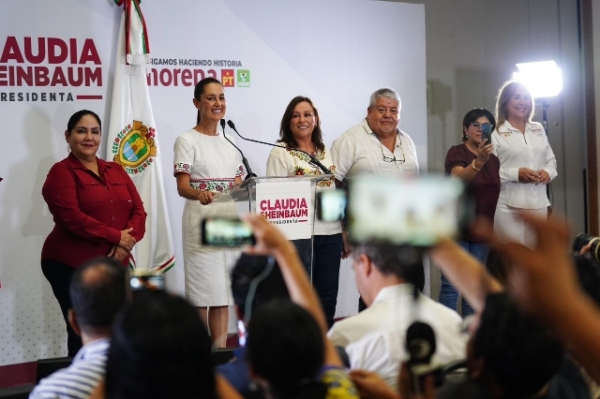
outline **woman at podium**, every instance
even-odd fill
[[[280,145],[272,150],[267,161],[267,176],[322,175],[321,170],[310,163],[310,157],[296,149],[306,152],[317,158],[322,164],[331,170],[335,171],[330,152],[323,143],[320,121],[317,110],[309,98],[301,96],[297,96],[291,100],[285,111],[281,121],[279,141]],[[304,265],[310,276],[311,257],[312,253],[312,281],[321,301],[329,326],[333,324],[337,301],[340,263],[343,246],[340,222],[325,222],[315,219],[313,245],[310,239],[298,240],[293,241]],[[335,189],[335,183],[333,175],[330,179],[322,180],[317,183],[317,191]]]
[[[238,250],[216,248],[202,245],[201,234],[201,220],[210,217],[238,217],[234,203],[213,203],[214,196],[231,188],[242,181],[241,177],[245,174],[240,153],[225,138],[219,126],[220,121],[225,117],[226,105],[224,90],[220,81],[212,78],[204,78],[195,86],[193,103],[198,112],[196,126],[180,135],[176,140],[174,147],[174,174],[176,178],[178,194],[187,200],[185,204],[182,223],[185,284],[186,298],[199,309],[200,314],[210,331],[213,342],[217,347],[225,347],[228,323],[228,306],[233,304],[230,287],[229,269],[235,262],[239,254]]]

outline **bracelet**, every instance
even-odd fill
[[[472,168],[476,171],[478,172],[481,171],[481,168],[477,168],[475,165],[475,158],[472,162]]]

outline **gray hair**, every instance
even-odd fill
[[[371,241],[358,243],[352,246],[352,255],[354,260],[358,260],[362,254],[368,257],[375,266],[383,275],[393,275],[407,280],[407,282],[414,283],[407,273],[413,264],[422,263],[421,254],[414,247],[403,245],[398,245],[383,241]]]
[[[399,95],[394,89],[388,88],[382,88],[375,91],[370,97],[369,108],[374,106],[378,99],[382,97],[397,101],[399,104],[399,108],[401,108],[401,100]]]

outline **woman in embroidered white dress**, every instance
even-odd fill
[[[290,102],[285,111],[281,122],[279,142],[281,146],[272,150],[267,161],[267,176],[320,175],[322,171],[310,163],[310,157],[293,149],[300,149],[316,157],[325,166],[333,171],[335,170],[329,150],[324,146],[318,113],[311,100],[307,97],[297,96]],[[314,236],[312,248],[310,239],[293,241],[297,248],[301,259],[306,269],[310,270],[310,260],[312,251],[312,281],[321,301],[329,326],[333,324],[337,301],[339,278],[340,260],[344,249],[340,222],[324,222],[316,220],[314,226]],[[317,182],[317,191],[335,189],[335,182],[333,178]]]
[[[520,218],[514,217],[517,211],[543,216],[547,215],[550,204],[547,194],[547,186],[557,175],[557,163],[543,126],[531,120],[534,110],[534,101],[529,90],[523,84],[516,82],[507,82],[500,90],[496,106],[497,125],[492,135],[493,151],[500,161],[500,170],[501,188],[494,220],[494,228],[500,237],[534,247],[536,237]]]
[[[177,180],[178,194],[186,200],[183,216],[183,245],[186,297],[193,304],[198,307],[201,317],[209,328],[213,342],[218,347],[225,347],[228,324],[228,306],[232,304],[229,275],[230,269],[239,255],[239,251],[205,246],[201,245],[201,219],[209,217],[237,217],[234,203],[214,203],[213,197],[241,182],[244,171],[240,154],[225,138],[223,133],[219,128],[219,122],[225,116],[226,104],[223,86],[218,80],[211,78],[204,78],[195,87],[193,102],[198,111],[197,125],[179,136],[174,144],[174,174]]]

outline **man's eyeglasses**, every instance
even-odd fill
[[[381,149],[381,151],[383,159],[385,162],[392,163],[392,162],[398,165],[402,165],[405,161],[405,157],[402,146],[398,146],[401,150],[402,154],[402,159],[397,159],[395,155],[392,157],[390,157],[385,154],[383,145],[380,141]]]

